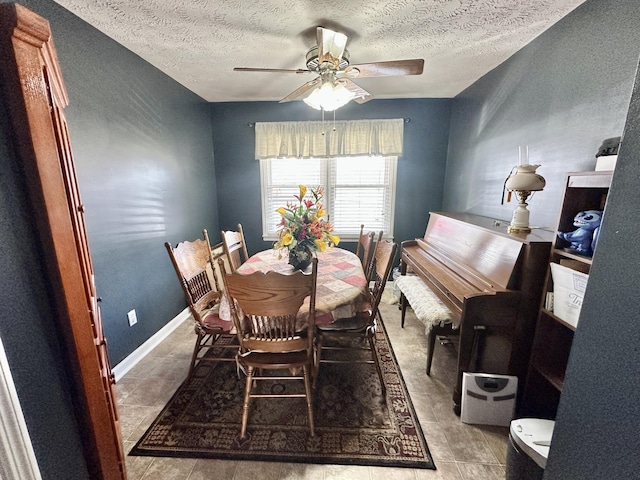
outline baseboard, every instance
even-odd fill
[[[190,313],[188,308],[186,308],[181,312],[133,352],[118,364],[111,369],[116,382],[119,380],[149,353],[174,331],[179,326],[186,320],[190,318]]]

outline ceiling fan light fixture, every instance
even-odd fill
[[[374,97],[359,85],[352,80],[367,77],[382,77],[412,75],[419,75],[423,74],[424,59],[395,60],[354,65],[350,65],[350,57],[346,47],[348,37],[344,34],[322,27],[316,27],[317,44],[306,52],[306,60],[307,70],[301,69],[256,68],[236,67],[233,71],[311,73],[318,73],[317,77],[305,83],[279,101],[281,103],[302,99],[314,109],[332,111],[346,104],[352,99],[361,104],[370,100]]]
[[[319,110],[332,111],[345,105],[356,96],[356,95],[340,83],[333,84],[332,82],[324,82],[321,86],[314,89],[309,96],[304,99],[305,103],[315,109]]]

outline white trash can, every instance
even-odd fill
[[[501,426],[508,426],[514,417],[518,383],[517,376],[497,375],[482,373],[472,373],[464,372],[462,382],[461,422],[472,424],[481,424]]]
[[[510,425],[510,429],[506,468],[506,480],[542,480],[548,455],[555,422],[550,420],[531,418],[514,419]]]
[[[393,294],[396,299],[399,300],[401,295],[400,289],[396,286],[396,281],[399,277],[401,275],[400,270],[400,266],[396,266],[392,271],[393,289]]]

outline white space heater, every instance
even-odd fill
[[[471,373],[463,372],[462,391],[461,421],[470,424],[480,424],[502,426],[509,426],[515,412],[518,380],[516,376],[497,375],[482,373]]]

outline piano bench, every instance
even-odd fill
[[[417,318],[425,325],[425,331],[428,336],[428,356],[426,370],[427,375],[430,375],[430,371],[435,345],[436,337],[440,335],[454,335],[459,333],[459,329],[453,327],[452,320],[453,317],[450,310],[424,282],[418,276],[412,275],[402,275],[396,279],[395,284],[398,288],[401,294],[400,306],[402,311],[401,318],[401,327],[404,328],[405,317],[407,304],[411,305]]]

